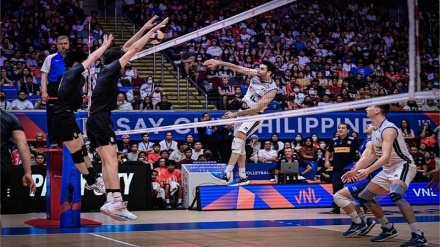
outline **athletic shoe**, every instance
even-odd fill
[[[363,222],[359,224],[357,224],[353,222],[348,230],[343,233],[343,236],[347,236],[345,237],[356,235],[360,233],[362,229],[363,230],[367,228],[367,227],[366,223]]]
[[[59,148],[59,145],[57,144],[50,144],[50,148]]]
[[[101,212],[109,216],[114,219],[119,221],[123,221],[136,220],[137,216],[131,213],[127,210],[127,203],[126,201],[124,202],[114,202],[116,203],[110,202],[106,202],[100,209]]]
[[[422,235],[419,235],[413,232],[411,233],[412,237],[408,242],[402,244],[401,247],[418,247],[427,246],[428,244],[428,243],[422,232]]]
[[[360,231],[359,236],[363,236],[369,233],[371,230],[376,224],[376,222],[375,221],[368,218],[366,223],[367,227]]]
[[[228,186],[244,186],[249,184],[250,182],[247,177],[245,178],[240,177],[240,179],[238,180],[233,180],[230,184],[229,182]]]
[[[182,209],[183,207],[182,203],[178,203],[177,206],[178,209]]]
[[[382,232],[377,236],[371,239],[371,242],[382,242],[388,239],[393,238],[398,236],[398,234],[392,223],[392,227],[389,229],[388,229],[384,227],[380,227],[382,228]]]
[[[233,174],[231,171],[229,178],[225,172],[220,174],[211,173],[212,176],[223,183],[227,184],[227,185],[233,182]]]
[[[171,209],[172,208],[170,203],[166,203],[165,206],[166,209]]]
[[[88,185],[86,181],[85,186],[85,188],[89,190],[94,190],[96,192],[104,194],[106,193],[104,182],[102,178],[103,177],[97,177],[94,184],[90,185]]]

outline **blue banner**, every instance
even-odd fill
[[[314,133],[318,134],[319,138],[326,139],[332,138],[337,129],[338,124],[343,123],[348,123],[353,131],[358,132],[360,140],[365,138],[363,132],[366,126],[370,121],[367,117],[364,111],[353,112],[337,112],[315,115],[299,117],[283,118],[265,121],[260,129],[256,133],[260,139],[270,139],[272,133],[278,133],[281,140],[293,140],[296,134],[301,133],[303,137],[307,137]],[[188,111],[184,112],[170,111],[149,111],[141,112],[135,111],[133,112],[112,112],[112,119],[115,131],[123,131],[157,127],[196,122],[200,121],[203,112],[196,112]],[[406,112],[392,112],[386,117],[392,122],[399,126],[402,119],[406,119],[416,134],[422,127],[424,122],[430,122],[433,130],[440,122],[440,113]],[[15,112],[25,128],[28,139],[34,139],[36,131],[40,131],[47,133],[46,119],[45,112]],[[183,140],[186,134],[193,134],[198,140],[198,133],[196,128],[174,130],[174,140]],[[165,139],[165,133],[161,132],[150,132],[150,141],[159,141]],[[220,119],[224,112],[222,111],[212,111],[210,113],[213,119]],[[85,125],[85,120],[87,116],[87,112],[81,112],[76,115]],[[131,135],[131,140],[137,141],[141,141],[141,135]]]
[[[198,192],[198,210],[222,210],[245,209],[263,209],[286,208],[330,207],[333,201],[332,188],[332,184],[290,184],[286,185],[255,185],[232,187],[234,186],[200,186]],[[427,182],[412,182],[406,193],[405,199],[412,205],[439,205],[439,194],[438,190],[433,191],[425,188]],[[389,206],[394,205],[387,194],[376,196],[376,198],[382,206]]]

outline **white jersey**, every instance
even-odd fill
[[[378,158],[382,156],[382,147],[383,143],[382,134],[385,129],[390,128],[394,128],[397,132],[397,136],[394,142],[389,161],[388,163],[383,166],[390,167],[397,164],[404,162],[408,163],[411,166],[416,166],[411,155],[409,152],[400,129],[394,124],[385,119],[378,128],[375,128],[372,133],[372,139],[371,137],[372,144],[375,148],[375,151]]]
[[[249,87],[247,91],[242,100],[242,101],[246,103],[248,107],[252,107],[256,105],[261,99],[264,95],[272,91],[277,91],[277,87],[272,78],[270,82],[268,82],[262,83],[259,78],[259,77],[255,76],[251,78]]]

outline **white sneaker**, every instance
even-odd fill
[[[273,178],[274,179],[270,179],[270,182],[275,182],[277,181]]]
[[[114,219],[119,221],[123,221],[136,220],[137,216],[131,213],[127,210],[127,202],[125,201],[123,202],[114,202],[116,203],[110,202],[106,202],[100,209],[101,212],[109,216]]]
[[[88,185],[86,181],[85,186],[85,188],[89,190],[93,190],[99,193],[105,194],[106,192],[104,182],[102,178],[103,177],[97,177],[95,183],[91,185]]]

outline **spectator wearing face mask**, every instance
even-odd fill
[[[152,76],[148,76],[145,80],[145,83],[141,85],[141,87],[140,89],[142,93],[148,95],[152,90],[153,92],[154,78]]]

